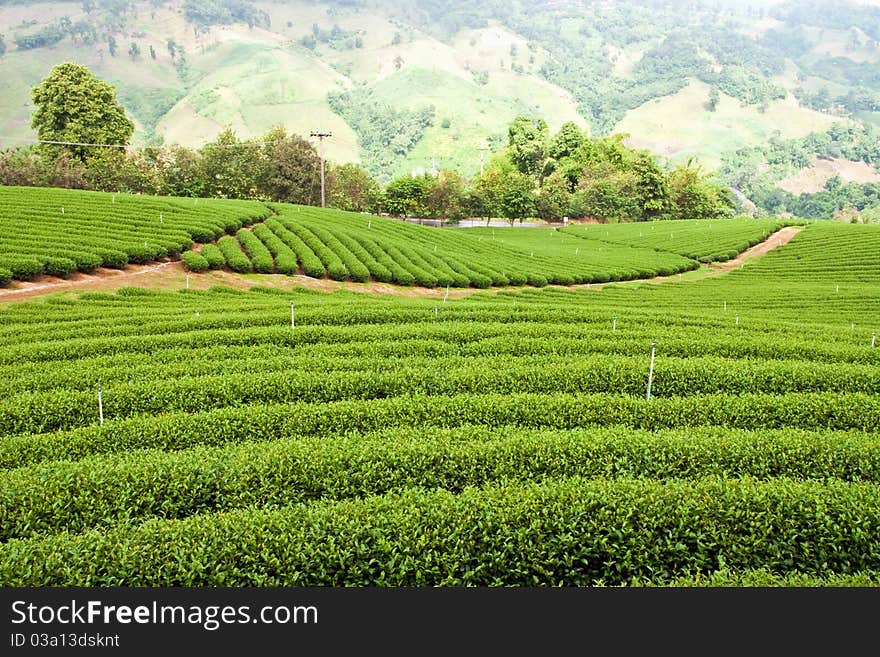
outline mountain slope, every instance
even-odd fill
[[[813,3],[693,3],[688,6],[644,1],[594,5],[571,2],[489,2],[478,5],[458,0],[228,2],[99,0],[88,14],[76,1],[0,5],[0,30],[6,45],[0,68],[7,89],[0,102],[0,134],[8,145],[31,137],[29,91],[57,62],[75,60],[117,85],[120,98],[137,124],[136,142],[199,145],[231,126],[240,137],[260,135],[279,123],[302,135],[317,129],[334,133],[325,143],[328,156],[335,161],[360,161],[383,179],[417,168],[455,167],[470,175],[479,169],[479,148],[504,143],[508,123],[519,113],[543,117],[553,129],[570,120],[597,133],[628,132],[631,144],[649,147],[676,162],[696,155],[708,169],[716,169],[725,152],[762,143],[775,134],[784,138],[801,137],[842,120],[878,121],[880,114],[880,20],[880,6],[838,3],[833,13],[816,10]],[[434,108],[430,119],[404,146],[388,150],[382,163],[365,147],[382,127],[356,121],[329,98],[354,91],[369,96],[374,106],[364,108],[393,122],[397,112]],[[236,21],[233,9],[251,12]]]

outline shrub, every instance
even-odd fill
[[[241,249],[238,241],[234,238],[228,235],[220,238],[218,242],[218,246],[231,270],[238,273],[248,273],[252,271],[251,263],[247,256]]]
[[[222,269],[226,264],[226,260],[223,254],[218,247],[212,244],[205,244],[201,250],[201,254],[207,261],[210,269]]]
[[[208,260],[198,253],[191,251],[187,251],[182,254],[182,260],[186,268],[190,271],[197,273],[207,271],[210,267]]]

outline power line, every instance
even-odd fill
[[[115,148],[136,150],[169,148],[178,144],[155,146],[137,146],[126,144],[94,143],[76,142],[9,137],[7,136],[0,136],[0,141],[4,141],[17,142],[25,144],[41,144],[70,146]],[[209,145],[216,148],[228,148],[249,147],[284,143],[284,140],[271,140],[269,141],[262,141],[238,142],[231,144],[216,144],[208,142],[201,147]],[[346,140],[341,140],[342,143],[354,146],[359,146]]]
[[[313,131],[310,135],[310,137],[317,137],[319,140],[319,154],[321,162],[320,176],[321,182],[321,208],[325,207],[325,181],[324,164],[323,143],[323,139],[326,138],[332,137],[332,133],[317,132]]]

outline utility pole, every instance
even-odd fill
[[[325,207],[325,179],[323,145],[323,139],[326,137],[332,137],[332,133],[313,132],[309,135],[312,137],[317,137],[319,140],[319,154],[321,161],[321,208]]]

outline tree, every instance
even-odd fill
[[[432,180],[426,197],[425,204],[429,216],[441,219],[441,223],[445,220],[456,222],[460,221],[465,215],[464,201],[465,197],[465,184],[460,174],[453,170],[441,170]]]
[[[154,60],[158,59],[157,58],[157,54],[155,49],[153,45],[150,45],[149,48],[150,57]]]
[[[0,34],[0,56],[1,56],[6,53],[7,47],[5,41],[2,34]]]
[[[112,144],[127,145],[134,131],[134,124],[127,117],[124,109],[117,101],[114,87],[94,76],[86,67],[69,62],[54,67],[48,77],[32,89],[32,98],[36,108],[31,123],[40,140],[98,144]],[[70,151],[83,162],[94,149],[84,146],[71,146]]]
[[[569,121],[563,124],[559,131],[550,144],[548,150],[549,156],[557,160],[573,156],[588,138],[574,122]]]
[[[573,202],[577,206],[577,215],[606,219],[620,219],[640,217],[641,211],[637,196],[638,179],[633,172],[616,170],[606,162],[595,166],[589,170],[581,181]]]
[[[536,216],[546,220],[560,219],[568,214],[571,200],[571,195],[567,178],[563,173],[556,171],[544,179],[540,192],[535,201]]]
[[[533,183],[530,177],[518,171],[513,171],[503,179],[501,191],[501,213],[512,225],[517,218],[521,222],[525,218],[535,216],[536,211],[535,204],[535,197],[533,193]]]
[[[385,208],[391,215],[406,217],[420,217],[427,214],[426,201],[432,182],[431,176],[426,174],[418,176],[404,175],[389,182],[385,191]]]
[[[344,210],[358,212],[370,211],[374,212],[378,211],[382,193],[381,187],[360,164],[347,163],[333,168],[330,174],[329,195],[328,204],[332,207]]]
[[[25,147],[0,151],[0,184],[5,185],[56,187],[72,189],[85,189],[87,185],[84,177],[86,172],[83,163],[66,151],[61,151],[57,157],[49,158],[33,147]]]
[[[233,131],[227,128],[213,141],[200,148],[199,173],[204,182],[203,194],[214,197],[252,199],[259,198],[259,179],[261,173],[259,159],[259,147],[252,142],[239,142]]]
[[[131,42],[128,51],[129,56],[133,59],[136,59],[140,57],[141,51],[140,46],[135,42]]]
[[[115,38],[112,34],[108,38],[108,50],[111,56],[115,57],[117,52],[117,43]]]
[[[204,195],[205,184],[200,161],[200,155],[194,150],[179,146],[172,146],[171,148],[162,152],[157,163],[162,173],[162,194],[177,196],[189,196],[196,197]]]
[[[264,164],[260,186],[263,196],[279,201],[300,204],[319,205],[321,197],[320,171],[321,161],[315,147],[305,139],[298,135],[288,135],[283,127],[279,126],[271,130],[264,136],[262,149]]]
[[[178,47],[175,40],[172,38],[168,38],[166,44],[170,57],[174,60],[176,56]]]
[[[702,172],[702,168],[691,160],[685,164],[679,165],[668,176],[671,204],[670,217],[674,219],[689,219],[720,218],[731,215],[736,206],[730,190],[711,183],[708,176]]]
[[[519,116],[514,119],[508,130],[510,157],[521,173],[536,176],[539,180],[542,176],[544,161],[547,155],[548,129],[546,122],[542,119],[535,120],[525,116]]]
[[[644,220],[652,220],[662,215],[668,208],[670,192],[666,176],[654,160],[653,156],[647,151],[640,151],[631,165],[631,171],[636,175],[636,197],[641,210],[640,218]]]
[[[485,167],[484,172],[473,181],[468,199],[468,206],[471,216],[485,217],[487,221],[493,217],[499,217],[504,216],[502,200],[506,179],[518,171],[510,159],[509,155],[506,151],[494,156]]]
[[[394,59],[393,61],[395,68],[395,69],[400,70],[403,65],[404,61],[402,57],[398,54]]]

